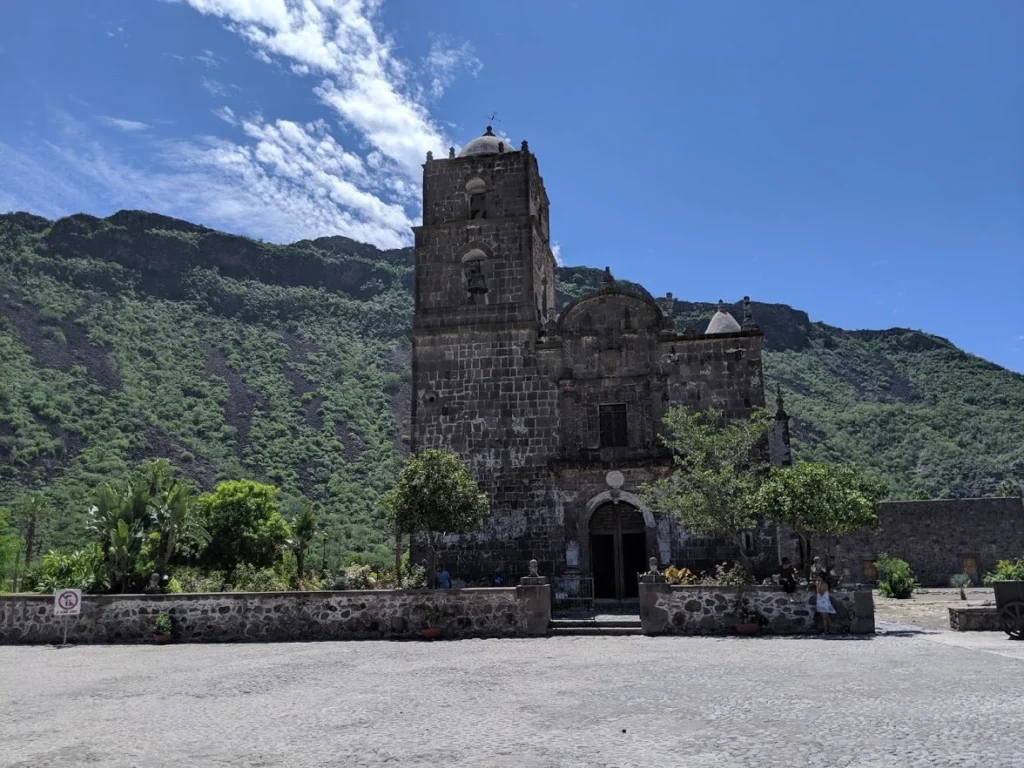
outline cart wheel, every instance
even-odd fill
[[[1012,639],[1022,639],[1024,636],[1024,602],[1018,601],[1007,604],[1000,610],[1000,616],[1002,620],[1004,630]]]

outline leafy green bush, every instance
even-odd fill
[[[155,635],[171,635],[173,626],[171,616],[162,613],[161,615],[157,616],[155,622]]]
[[[878,557],[876,565],[879,574],[878,589],[883,596],[900,599],[910,598],[918,585],[916,580],[908,563],[901,559],[893,558],[882,552]]]
[[[997,562],[995,571],[985,574],[983,578],[983,584],[990,586],[996,581],[1020,581],[1024,580],[1024,556],[1015,561],[1011,560],[1002,560]]]
[[[269,592],[288,591],[290,587],[288,579],[282,576],[279,572],[272,568],[259,568],[251,564],[243,563],[236,568],[232,575],[231,583],[229,591],[234,592]]]
[[[736,563],[730,566],[724,562],[715,566],[713,572],[702,576],[697,583],[710,586],[741,586],[749,582],[749,577],[747,572],[742,564]]]
[[[41,593],[52,593],[60,589],[79,589],[87,593],[104,592],[109,587],[103,554],[98,544],[91,544],[85,548],[71,553],[49,552],[43,556],[42,565],[38,572],[34,589]]]

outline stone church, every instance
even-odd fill
[[[423,224],[415,229],[415,312],[413,324],[413,451],[439,447],[460,454],[491,500],[491,516],[480,533],[449,537],[439,561],[457,578],[476,584],[499,573],[508,578],[524,574],[531,559],[539,560],[541,573],[557,577],[570,572],[593,577],[596,598],[629,599],[637,594],[636,573],[647,570],[647,559],[703,570],[736,554],[720,541],[688,534],[673,520],[653,514],[639,499],[639,487],[669,470],[672,461],[657,435],[668,407],[719,408],[729,417],[741,417],[765,403],[762,369],[762,336],[745,298],[740,323],[721,304],[704,333],[678,334],[656,300],[617,284],[607,269],[602,287],[555,312],[555,261],[549,240],[549,202],[536,158],[525,141],[516,149],[488,130],[445,159],[428,158],[423,170]],[[778,543],[770,529],[750,532],[748,550],[776,564]],[[771,446],[774,461],[787,462],[788,430],[780,402]]]

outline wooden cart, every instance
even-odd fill
[[[1011,638],[1020,639],[1024,638],[1024,581],[997,581],[993,584],[997,609],[1004,630]]]

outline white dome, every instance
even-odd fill
[[[737,333],[742,330],[740,325],[732,315],[726,311],[724,303],[720,300],[718,304],[716,313],[711,320],[705,332],[706,335],[712,335],[733,333]]]
[[[504,143],[503,152],[509,152],[514,151],[510,141],[504,138],[496,136],[492,133],[491,126],[487,126],[485,134],[472,140],[462,147],[457,157],[465,157],[478,155],[495,154],[499,152],[498,143]]]

